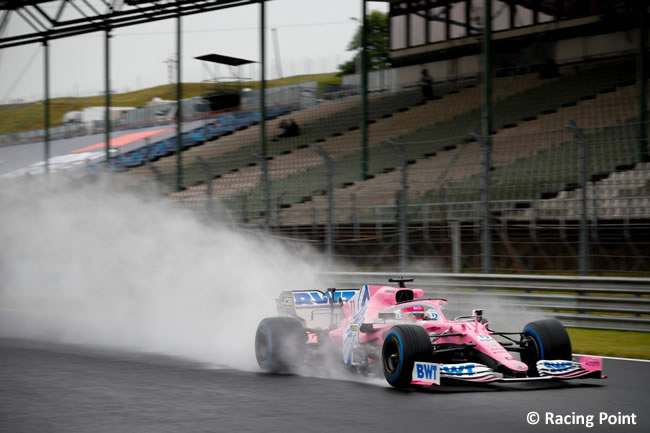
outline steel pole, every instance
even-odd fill
[[[183,178],[182,155],[182,75],[181,64],[182,50],[181,41],[182,33],[180,8],[177,17],[176,40],[176,50],[177,54],[176,63],[177,74],[176,93],[177,104],[176,121],[176,130],[177,134],[176,139],[176,191],[179,191],[183,189]]]
[[[266,28],[265,5],[265,0],[260,1],[260,74],[259,97],[259,102],[260,120],[259,124],[260,136],[260,153],[263,160],[262,169],[262,173],[265,202],[264,204],[265,208],[264,226],[267,232],[270,228],[271,209],[270,188],[270,179],[268,169],[266,138],[266,123],[265,90],[266,86],[265,77],[266,55],[266,40],[265,36]]]
[[[482,273],[492,273],[493,269],[492,256],[492,242],[490,218],[490,187],[491,145],[489,137],[484,136],[480,137],[481,159],[481,243]]]
[[[483,54],[483,85],[484,89],[483,98],[482,129],[482,138],[481,142],[482,152],[482,218],[481,241],[482,273],[492,273],[493,268],[492,257],[492,244],[489,214],[490,190],[491,143],[492,119],[492,63],[491,54],[492,0],[484,0]]]
[[[460,221],[455,220],[450,222],[452,246],[452,272],[457,273],[461,272],[461,240]]]
[[[490,213],[489,209],[490,199],[489,195],[490,185],[490,176],[491,154],[486,137],[472,131],[468,134],[480,144],[481,160],[481,200],[480,205],[481,245],[482,273],[492,273],[492,244],[490,222]]]
[[[580,201],[580,213],[579,252],[579,271],[582,276],[587,276],[590,271],[590,249],[588,233],[588,219],[587,196],[587,189],[589,178],[589,148],[587,138],[582,131],[572,120],[568,120],[565,125],[574,132],[579,142],[579,183],[581,188]]]
[[[213,210],[213,196],[212,173],[210,167],[206,160],[204,160],[201,156],[197,156],[196,160],[201,167],[204,173],[206,186],[206,206],[211,213]]]
[[[368,69],[367,58],[367,27],[366,4],[366,0],[361,0],[362,4],[361,46],[361,106],[361,180],[366,180],[368,177],[368,161],[369,157],[368,152],[368,81],[367,73]]]
[[[49,45],[48,40],[46,37],[43,41],[44,55],[44,161],[45,173],[49,175],[50,169],[50,136],[49,132],[50,124],[50,107],[49,84]]]
[[[110,166],[110,147],[111,125],[110,111],[111,101],[110,78],[110,40],[111,36],[109,27],[107,27],[105,31],[105,122],[104,127],[105,131],[105,157],[107,166]]]
[[[401,169],[400,176],[399,206],[399,268],[400,272],[405,272],[408,264],[408,221],[407,208],[408,204],[407,200],[408,184],[408,157],[404,147],[393,138],[388,139],[398,153],[400,158],[400,165]]]
[[[639,50],[637,62],[637,78],[638,100],[638,118],[639,122],[638,137],[638,158],[639,162],[644,162],[648,161],[648,152],[647,127],[646,123],[647,119],[646,111],[647,107],[647,40],[648,36],[647,27],[647,6],[644,2],[640,2],[641,6],[640,14],[639,37]]]
[[[583,277],[589,274],[589,249],[588,226],[587,192],[588,180],[588,161],[589,155],[587,142],[584,136],[580,140],[579,152],[580,168],[579,172],[581,189],[581,202],[580,206],[581,210],[580,229],[580,273]]]
[[[264,228],[266,231],[270,230],[271,214],[271,207],[270,186],[267,185],[268,181],[268,159],[266,156],[256,153],[252,153],[252,157],[253,156],[260,161],[261,168],[261,172],[260,181],[262,183],[263,191],[263,200],[265,212],[264,219]],[[243,197],[246,199],[246,196]]]
[[[333,161],[327,152],[319,145],[315,145],[314,148],[324,160],[326,165],[326,172],[327,194],[328,199],[327,218],[326,245],[329,264],[333,263],[333,243],[334,223],[333,212],[334,208],[333,171]]]

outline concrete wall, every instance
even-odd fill
[[[554,44],[554,55],[555,61],[559,64],[601,56],[612,55],[626,51],[636,51],[638,35],[636,31],[630,31],[628,32],[619,32],[601,35],[571,39],[560,41]]]
[[[420,78],[420,72],[422,67],[426,67],[435,81],[445,81],[453,79],[474,76],[478,74],[479,70],[479,61],[478,56],[467,56],[461,58],[405,67],[397,68],[381,71],[374,71],[369,73],[368,82],[368,87],[369,91],[376,91],[383,90],[398,91],[405,87],[416,85]],[[360,79],[358,74],[342,76],[342,84],[345,86],[360,86]]]

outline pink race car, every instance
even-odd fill
[[[541,320],[528,323],[521,332],[496,332],[490,329],[480,310],[474,310],[472,315],[448,319],[442,314],[445,299],[425,299],[423,290],[406,288],[405,283],[411,279],[390,279],[400,287],[366,285],[359,289],[337,289],[283,292],[277,300],[279,317],[264,318],[258,326],[255,341],[256,358],[261,369],[273,372],[294,372],[306,365],[312,365],[324,357],[333,356],[347,366],[361,372],[381,371],[390,385],[398,388],[437,385],[448,381],[500,382],[586,378],[604,379],[601,357],[581,356],[573,362],[570,339],[563,325],[555,320]],[[513,353],[519,353],[519,360]]]

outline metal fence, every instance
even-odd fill
[[[307,81],[300,83],[282,86],[267,88],[265,92],[265,102],[268,106],[281,105],[291,105],[298,106],[304,109],[317,104],[318,92],[318,81]],[[259,91],[255,90],[250,90],[241,93],[241,108],[245,110],[258,110],[259,106]]]
[[[349,171],[358,165],[358,155],[348,158],[320,144],[304,149],[292,159],[280,157],[267,162],[269,175],[264,182],[262,164],[247,166],[236,161],[232,164],[241,168],[215,179],[209,168],[205,168],[205,182],[169,196],[188,206],[212,208],[212,200],[221,200],[244,225],[267,227],[279,236],[320,245],[332,260],[346,260],[370,270],[397,265],[401,269],[434,269],[443,271],[556,272],[605,273],[617,272],[646,274],[650,264],[650,163],[636,163],[635,123],[625,123],[607,128],[584,128],[578,137],[568,128],[530,134],[497,134],[492,137],[490,182],[486,201],[483,186],[486,173],[480,167],[487,148],[478,141],[461,137],[442,141],[400,142],[390,139],[370,156],[396,167],[379,173],[366,182],[355,182]],[[434,156],[422,157],[421,152],[437,147],[444,149]]]
[[[267,120],[265,128],[269,143],[262,152],[258,125],[194,145],[182,153],[182,160],[164,156],[128,171],[132,176],[155,177],[171,198],[184,206],[212,211],[219,200],[232,216],[248,227],[263,228],[284,239],[311,244],[323,250],[332,262],[345,261],[365,269],[433,270],[459,272],[532,272],[647,275],[650,261],[650,167],[647,162],[647,124],[639,113],[641,100],[630,57],[560,66],[557,71],[535,73],[528,70],[498,71],[491,83],[494,96],[492,129],[483,133],[482,97],[486,86],[476,78],[436,83],[430,99],[415,85],[396,92],[370,93],[365,116],[360,95],[350,94]],[[300,134],[290,137],[282,133],[282,122],[291,117],[300,127]],[[359,119],[367,119],[366,135]]]
[[[538,316],[553,317],[563,322],[567,326],[586,328],[650,332],[650,278],[581,277],[484,274],[422,273],[413,273],[408,275],[414,279],[413,287],[425,289],[426,295],[448,299],[449,314],[466,314],[473,308],[485,307],[485,313],[488,318],[495,319],[497,314],[509,315],[524,310],[531,312],[530,317]],[[396,276],[390,273],[333,272],[322,275],[336,287],[357,288],[364,284],[385,285],[388,279]]]

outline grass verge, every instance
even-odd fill
[[[650,359],[650,333],[646,332],[620,331],[597,330],[578,328],[567,328],[572,344],[573,353],[645,359]]]

